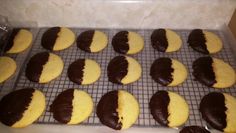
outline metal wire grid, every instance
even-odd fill
[[[8,80],[1,84],[0,85],[0,98],[4,95],[8,93],[13,89],[15,81],[16,81],[17,77],[18,74],[21,68],[21,67],[25,60],[28,54],[35,39],[37,35],[38,29],[36,28],[32,28],[28,30],[33,34],[33,38],[31,46],[24,51],[20,53],[16,54],[6,54],[2,51],[0,51],[0,56],[6,56],[10,57],[15,60],[16,64],[17,64],[17,68],[16,71],[13,76],[11,76]]]
[[[15,85],[15,89],[19,89],[27,87],[33,87],[42,90],[46,96],[47,104],[45,113],[40,117],[37,123],[48,124],[59,124],[54,119],[49,111],[49,107],[56,96],[64,90],[71,88],[78,88],[87,92],[92,96],[94,103],[94,110],[91,116],[81,124],[86,125],[101,125],[96,115],[96,106],[102,95],[112,90],[123,89],[133,94],[138,100],[140,107],[140,113],[139,118],[135,124],[135,126],[144,127],[158,127],[159,125],[152,117],[149,111],[148,104],[151,97],[157,90],[167,90],[176,92],[185,98],[189,104],[190,110],[189,118],[185,125],[198,125],[205,126],[206,124],[201,117],[198,108],[201,98],[208,93],[214,91],[226,92],[236,97],[236,86],[225,89],[220,89],[208,88],[194,80],[192,73],[192,62],[199,57],[202,57],[203,55],[192,50],[186,43],[189,32],[189,30],[175,30],[181,37],[184,42],[180,51],[171,53],[163,53],[155,51],[151,46],[150,41],[150,36],[153,30],[132,30],[139,33],[144,38],[145,46],[142,52],[131,56],[134,58],[142,65],[142,77],[138,81],[128,85],[117,85],[109,82],[107,76],[107,71],[106,69],[108,64],[111,59],[119,54],[114,51],[111,45],[112,37],[120,30],[110,29],[99,29],[108,35],[109,41],[108,46],[101,53],[87,53],[77,48],[75,43],[68,49],[58,52],[54,52],[62,58],[64,62],[64,69],[61,76],[49,83],[45,84],[39,84],[31,82],[25,77],[25,69],[26,63],[24,66]],[[149,75],[150,68],[153,61],[160,57],[169,57],[177,59],[183,63],[187,68],[189,72],[188,78],[183,84],[176,87],[164,87],[154,82]],[[102,71],[100,79],[93,84],[84,86],[75,84],[68,79],[67,74],[68,66],[74,61],[80,58],[87,58],[96,60],[100,64]],[[223,33],[219,31],[212,31],[219,35],[224,44],[223,50],[217,54],[212,55],[221,59],[222,59],[230,64],[235,68],[233,54],[224,37]],[[40,30],[40,31],[29,55],[27,61],[35,54],[46,50],[41,47],[41,38],[46,29],[44,28]],[[82,32],[89,29],[80,29],[74,28],[73,30],[77,37]]]

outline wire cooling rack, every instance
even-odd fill
[[[101,125],[97,116],[96,115],[96,106],[102,95],[112,90],[123,89],[133,94],[138,100],[140,107],[140,115],[134,126],[143,127],[156,127],[161,126],[156,122],[155,122],[150,113],[148,106],[149,100],[154,93],[159,90],[167,90],[176,92],[185,98],[189,104],[190,110],[189,118],[185,125],[196,125],[205,126],[206,124],[201,117],[198,109],[201,98],[208,93],[214,91],[226,92],[236,97],[236,86],[225,89],[216,89],[207,87],[194,80],[192,73],[192,62],[196,59],[205,55],[193,51],[187,44],[187,37],[191,30],[174,30],[181,36],[183,43],[182,47],[179,51],[171,53],[163,53],[155,51],[152,47],[150,41],[152,30],[131,30],[139,33],[144,38],[145,46],[142,52],[131,56],[137,60],[142,65],[142,77],[137,81],[128,85],[117,85],[108,81],[107,74],[107,66],[110,60],[119,54],[114,51],[111,45],[112,37],[120,30],[116,29],[99,29],[107,34],[109,39],[108,45],[101,53],[87,53],[77,48],[75,43],[68,49],[54,53],[60,56],[64,62],[64,68],[62,74],[58,78],[51,82],[46,84],[41,84],[30,82],[25,76],[25,71],[26,63],[23,65],[15,84],[14,89],[19,89],[29,87],[33,87],[42,90],[46,96],[47,103],[45,112],[36,123],[47,124],[59,124],[54,119],[52,115],[49,111],[49,107],[57,95],[64,90],[71,88],[77,88],[86,91],[92,96],[94,103],[94,111],[88,119],[81,124],[84,125]],[[153,61],[160,57],[169,57],[177,59],[183,63],[187,68],[189,72],[187,80],[182,84],[176,87],[164,87],[153,81],[149,75],[151,65]],[[102,71],[100,79],[93,84],[84,86],[75,84],[68,79],[67,74],[68,66],[74,61],[80,58],[87,58],[95,60],[100,64]],[[234,56],[221,31],[214,31],[210,30],[218,35],[222,39],[224,46],[221,52],[213,55],[215,57],[222,59],[227,62],[235,68]],[[39,52],[46,51],[41,45],[41,38],[46,29],[47,28],[41,28],[31,50],[25,62],[27,62],[33,55]],[[72,28],[77,37],[82,32],[89,29]]]

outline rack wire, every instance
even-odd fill
[[[179,51],[171,53],[164,53],[158,52],[151,47],[150,37],[153,30],[139,30],[129,29],[139,33],[144,38],[145,46],[141,53],[129,55],[139,61],[142,67],[142,77],[137,81],[131,84],[125,85],[117,85],[108,81],[107,74],[107,66],[110,60],[119,54],[114,51],[111,45],[112,38],[120,29],[99,29],[108,35],[109,41],[108,45],[102,52],[96,53],[87,53],[78,49],[75,43],[68,49],[57,52],[53,52],[61,57],[64,62],[64,68],[62,73],[59,77],[47,84],[41,84],[30,82],[25,76],[26,63],[23,65],[15,84],[14,89],[20,89],[30,87],[36,88],[45,93],[47,104],[45,113],[40,117],[36,123],[45,124],[59,124],[53,117],[49,111],[49,107],[57,95],[64,90],[71,88],[75,88],[83,90],[89,93],[93,99],[94,105],[94,110],[91,116],[87,120],[82,123],[82,125],[101,125],[96,114],[96,106],[102,95],[112,90],[123,89],[133,94],[138,100],[140,107],[140,115],[134,126],[143,127],[159,127],[160,125],[156,122],[155,122],[150,113],[148,106],[149,100],[154,93],[159,90],[167,90],[176,92],[185,98],[190,108],[190,113],[189,118],[185,125],[194,125],[205,126],[206,124],[201,117],[198,109],[201,98],[208,93],[215,91],[226,92],[236,97],[236,86],[224,89],[216,89],[207,87],[194,80],[192,73],[192,62],[196,59],[205,55],[195,51],[187,45],[187,37],[191,30],[174,30],[181,36],[183,43],[182,47]],[[152,80],[149,74],[152,62],[159,57],[168,57],[177,59],[183,63],[187,68],[189,72],[187,80],[182,84],[176,87],[164,87]],[[76,83],[71,82],[67,76],[67,70],[69,65],[78,58],[87,58],[95,60],[100,64],[102,72],[99,80],[93,84],[84,86],[75,84]],[[235,61],[231,49],[227,43],[223,33],[220,31],[214,30],[208,30],[217,34],[223,40],[224,48],[218,53],[211,56],[222,59],[235,68]],[[42,28],[39,32],[27,59],[26,62],[35,54],[39,52],[46,51],[41,45],[41,37],[47,28]],[[82,32],[89,29],[72,28],[77,37]]]

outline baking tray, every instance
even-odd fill
[[[26,64],[33,55],[39,52],[48,51],[41,46],[41,38],[43,34],[48,28],[41,28],[27,57],[23,62],[25,62],[21,69],[12,89],[8,89],[8,92],[17,89],[32,87],[36,88],[44,92],[47,101],[46,110],[36,123],[43,124],[59,124],[53,117],[49,111],[49,107],[57,95],[64,90],[71,88],[77,88],[86,91],[92,96],[94,103],[94,111],[88,119],[81,124],[84,125],[101,125],[97,116],[96,115],[96,106],[102,95],[112,90],[123,89],[133,94],[138,100],[140,107],[140,115],[134,126],[141,127],[161,127],[158,123],[154,121],[149,111],[148,104],[151,97],[157,90],[167,90],[176,92],[182,96],[187,100],[190,110],[189,118],[185,125],[193,125],[206,126],[205,121],[201,118],[199,110],[199,104],[202,97],[210,92],[216,91],[228,93],[236,97],[236,86],[225,89],[216,89],[207,87],[194,80],[192,73],[192,64],[194,60],[205,55],[195,51],[187,45],[186,41],[191,30],[174,30],[181,36],[183,43],[182,47],[179,51],[171,53],[162,53],[155,50],[151,47],[150,37],[153,30],[149,29],[140,30],[130,29],[131,30],[139,33],[144,38],[145,44],[144,49],[139,54],[129,55],[139,61],[142,67],[142,77],[137,81],[131,84],[125,85],[117,85],[108,81],[107,74],[107,66],[110,60],[114,57],[120,55],[113,50],[111,43],[112,38],[116,33],[123,29],[99,29],[107,34],[109,39],[108,45],[101,53],[87,53],[77,48],[75,43],[69,48],[65,50],[57,52],[53,52],[61,57],[64,62],[64,68],[62,74],[58,78],[51,82],[46,84],[41,84],[30,82],[25,76],[25,72]],[[164,87],[152,80],[149,74],[152,62],[159,57],[169,57],[177,59],[183,63],[187,68],[189,73],[186,81],[182,84],[176,87]],[[74,61],[80,58],[87,58],[96,60],[100,64],[102,72],[99,80],[93,84],[84,86],[75,84],[68,79],[67,73],[68,66]],[[229,43],[221,30],[208,30],[217,34],[223,40],[223,49],[218,53],[211,56],[222,59],[235,68],[235,64],[234,55],[230,46]],[[71,28],[77,36],[82,32],[89,29],[85,28]],[[3,90],[8,88],[2,88]]]

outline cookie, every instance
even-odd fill
[[[12,32],[9,37],[9,39],[5,47],[4,51],[7,53],[19,53],[23,51],[29,47],[32,42],[33,37],[32,33],[28,30],[26,29],[14,28],[12,31]]]
[[[62,72],[64,64],[61,58],[57,55],[52,53],[46,52],[42,52],[34,55],[29,61],[26,68],[26,77],[31,81],[41,83],[46,83],[51,81],[60,75]]]
[[[121,90],[114,90],[116,91],[111,91],[102,96],[97,106],[97,112],[96,110],[97,115],[101,122],[103,124],[107,126],[116,130],[126,129],[132,126],[136,121],[139,115],[139,104],[135,97],[131,94],[125,91]]]
[[[74,43],[75,39],[75,34],[69,28],[63,27],[52,27],[45,32],[42,37],[41,44],[44,48],[49,50],[52,51],[56,51],[63,50],[69,47]]]
[[[211,32],[200,29],[193,29],[189,35],[188,40],[189,41],[187,41],[190,47],[191,47],[196,51],[205,54],[210,54],[219,52],[222,49],[223,45],[221,39],[215,34]]]
[[[193,74],[196,80],[197,80],[201,83],[209,87],[220,88],[224,88],[232,86],[235,82],[236,78],[234,69],[228,64],[222,60],[215,58],[209,57],[209,56],[207,57],[201,57],[194,61],[193,64]]]
[[[75,83],[79,85],[84,85],[91,84],[98,80],[101,74],[101,70],[100,66],[96,61],[89,59],[79,59],[70,64],[70,65],[68,69],[67,74],[70,80]]]
[[[100,31],[96,30],[87,30],[89,31],[85,31],[80,34],[77,39],[77,47],[86,52],[92,53],[94,52],[98,52],[102,50],[106,47],[108,42],[108,38],[106,34]]]
[[[207,130],[203,127],[197,126],[185,126],[187,127],[183,127],[179,133],[209,133],[211,132]]]
[[[203,118],[210,126],[218,130],[226,132],[236,132],[236,98],[230,95],[225,93],[215,92],[211,92],[203,97],[200,103],[200,111]]]
[[[186,67],[180,62],[174,59],[169,58],[165,57],[161,57],[161,58],[156,59],[153,63],[150,70],[150,75],[155,82],[159,83],[164,86],[176,86],[182,83],[186,80],[187,76],[187,72],[188,74]]]
[[[182,41],[179,35],[175,32],[169,29],[157,29],[155,30],[154,30],[151,36],[151,41],[152,47],[158,51],[163,52],[172,52],[176,51],[180,49],[182,45]]]
[[[53,114],[54,120],[55,118],[58,122],[68,124],[78,124],[85,120],[91,115],[93,108],[93,103],[92,99],[90,95],[84,91],[79,90],[75,89],[68,89],[62,92],[58,95],[50,106],[50,112],[54,113]]]
[[[149,103],[149,107],[152,115],[155,120],[161,125],[171,127],[176,127],[182,125],[187,121],[189,114],[189,108],[187,103],[184,98],[183,98],[178,94],[173,92],[167,91],[157,91],[152,97]]]
[[[112,41],[112,45],[115,51],[122,54],[135,54],[139,52],[143,49],[144,45],[144,41],[142,37],[138,33],[130,31],[122,31],[118,32],[113,38]]]
[[[4,56],[0,57],[0,83],[2,83],[12,76],[15,72],[17,67],[16,63],[12,58]]]
[[[36,89],[30,88],[24,88],[26,89],[22,89],[14,91],[6,95],[1,99],[0,104],[0,121],[4,124],[8,126],[16,128],[20,128],[25,127],[31,124],[39,118],[44,111],[46,102],[45,103],[45,98],[44,94],[40,91]]]
[[[116,57],[112,59],[109,63],[107,68],[108,78],[110,82],[118,84],[128,84],[137,81],[141,76],[142,70],[140,64],[134,59],[130,57],[126,56],[116,56]]]

